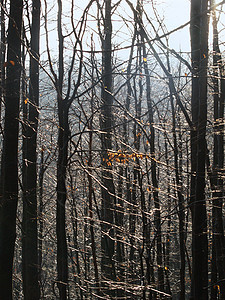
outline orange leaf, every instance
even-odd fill
[[[15,66],[15,62],[12,60],[10,60],[11,65],[14,66]]]

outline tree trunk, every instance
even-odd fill
[[[150,134],[150,138],[149,142],[150,146],[151,164],[151,177],[153,189],[153,198],[155,209],[154,218],[154,222],[156,233],[157,262],[158,268],[158,287],[160,291],[164,291],[164,277],[163,262],[162,243],[161,222],[161,218],[160,203],[159,194],[158,190],[159,190],[157,175],[157,168],[155,156],[155,137],[154,120],[154,116],[152,104],[151,93],[150,82],[150,78],[149,76],[146,77],[147,83],[147,99],[148,115]],[[147,76],[148,74],[148,70],[145,65],[145,72]]]
[[[179,165],[179,149],[177,140],[176,127],[176,120],[174,102],[174,96],[172,84],[171,79],[169,76],[170,101],[171,105],[172,119],[172,129],[173,139],[174,159],[175,177],[176,183],[176,187],[178,199],[178,207],[179,229],[179,235],[180,257],[180,300],[185,300],[185,232],[185,224],[184,201],[184,197],[182,191],[182,183]],[[169,57],[167,57],[168,65],[168,70],[170,73],[170,68]]]
[[[3,154],[3,158],[1,168],[2,183],[0,205],[0,238],[1,242],[0,247],[0,285],[1,297],[4,299],[12,299],[12,272],[16,231],[16,217],[18,197],[18,141],[19,121],[18,123],[19,113],[20,87],[21,63],[21,38],[22,16],[23,0],[15,0],[10,2],[10,14],[8,30],[8,44],[6,70],[5,110],[5,124],[4,131]]]
[[[192,99],[191,103],[192,107],[192,119],[193,127],[191,133],[191,193],[192,227],[192,295],[193,299],[208,299],[208,251],[207,228],[206,200],[205,197],[205,174],[206,152],[206,139],[207,105],[207,84],[208,40],[208,18],[207,14],[208,0],[191,0],[191,26],[190,30],[191,36],[192,68]]]
[[[225,284],[224,280],[225,276],[225,246],[223,222],[223,214],[222,210],[224,193],[223,190],[223,178],[222,176],[224,164],[224,143],[223,139],[224,131],[224,109],[225,89],[224,68],[218,40],[218,34],[216,12],[212,11],[213,25],[213,76],[212,80],[213,84],[214,110],[214,142],[213,159],[212,182],[212,202],[213,206],[212,211],[212,222],[213,240],[212,238],[213,245],[212,247],[215,252],[212,256],[216,261],[212,261],[213,267],[216,263],[216,269],[218,273],[217,277],[219,281],[220,293],[221,300],[225,297]],[[211,1],[212,7],[215,1]],[[216,286],[218,285],[214,282]]]
[[[57,244],[57,270],[58,274],[57,283],[59,290],[60,300],[64,300],[67,299],[67,293],[68,271],[68,256],[66,234],[66,223],[65,206],[67,197],[66,182],[67,157],[68,151],[69,128],[68,127],[68,111],[63,109],[62,102],[59,106],[59,123],[58,146],[57,176],[57,213],[56,222]],[[58,99],[59,103],[63,100]]]
[[[108,151],[112,150],[112,123],[113,125],[112,108],[113,101],[112,92],[112,49],[111,42],[112,34],[111,11],[111,0],[105,0],[105,13],[104,26],[105,36],[102,47],[103,49],[102,70],[103,68],[102,77],[103,84],[102,89],[102,104],[100,125],[102,133],[101,137],[102,145],[102,182],[103,186],[102,191],[102,214],[101,218],[102,224],[102,238],[101,242],[102,250],[102,271],[103,279],[107,281],[115,280],[115,268],[113,260],[114,250],[114,231],[113,227],[114,219],[114,214],[113,212],[115,200],[115,189],[113,180],[111,164],[109,160]],[[112,291],[109,292],[112,296]]]
[[[68,153],[69,128],[68,117],[68,112],[69,108],[66,101],[62,95],[63,85],[64,69],[63,56],[64,38],[62,32],[62,1],[58,0],[58,28],[59,50],[59,58],[58,77],[56,85],[57,91],[58,113],[59,122],[58,141],[58,149],[57,172],[57,199],[56,222],[57,248],[57,274],[58,272],[57,284],[59,291],[60,300],[67,300],[68,269],[68,255],[66,233],[66,219],[65,208],[67,196],[66,180]]]
[[[23,255],[23,281],[24,299],[40,299],[40,289],[38,279],[38,254],[37,239],[38,241],[37,232],[37,152],[37,141],[38,119],[39,115],[38,111],[39,103],[39,47],[40,25],[40,0],[33,0],[32,7],[32,18],[31,37],[30,70],[29,99],[23,104],[28,106],[28,119],[25,121],[24,128],[23,163],[23,219],[22,223],[23,239],[22,247]]]
[[[0,119],[2,116],[2,101],[5,94],[5,68],[4,68],[6,49],[6,41],[5,22],[5,0],[1,0],[1,10],[0,8],[1,14],[1,36],[0,55],[0,67],[1,71],[0,82]],[[2,124],[1,125],[2,127]]]

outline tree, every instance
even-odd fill
[[[191,131],[191,195],[192,227],[192,295],[193,299],[208,299],[208,257],[207,222],[205,190],[206,179],[205,178],[206,152],[206,133],[207,111],[207,73],[208,51],[208,17],[207,13],[208,5],[208,0],[199,1],[193,0],[191,2],[191,22],[190,26],[191,42],[192,68],[192,98],[191,102],[193,127]]]
[[[23,0],[16,0],[14,1],[10,1],[10,12],[7,43],[8,45],[7,52],[6,73],[5,98],[5,118],[4,131],[3,154],[1,165],[1,187],[0,210],[0,282],[1,296],[5,299],[12,299],[12,277],[14,250],[16,235],[16,218],[18,198],[18,147],[19,117],[20,84],[21,64],[21,36],[22,20]]]
[[[225,89],[224,72],[223,61],[220,49],[219,43],[218,22],[215,9],[212,10],[213,34],[213,69],[212,76],[213,89],[214,111],[214,136],[213,159],[213,166],[211,172],[210,171],[212,194],[212,235],[213,233],[212,242],[212,283],[214,287],[211,292],[212,299],[216,299],[218,290],[215,286],[219,286],[221,300],[225,294],[225,284],[223,280],[225,275],[224,273],[225,257],[225,246],[223,222],[223,214],[222,210],[223,202],[223,182],[222,175],[224,167],[224,143],[223,139],[224,121],[224,105]],[[214,1],[211,1],[211,7],[215,5]]]
[[[114,227],[113,229],[114,217],[115,190],[112,173],[112,167],[109,158],[109,153],[112,149],[112,130],[113,122],[112,107],[113,103],[112,68],[112,26],[111,15],[112,13],[111,0],[105,0],[104,31],[104,38],[102,38],[102,92],[102,98],[100,126],[102,132],[101,136],[102,150],[101,165],[102,163],[102,206],[101,210],[102,234],[101,244],[102,250],[102,271],[103,279],[107,281],[114,280],[116,279],[114,260],[113,262],[114,248]]]
[[[38,275],[40,266],[38,266],[38,243],[37,220],[37,136],[39,112],[39,51],[40,29],[40,0],[33,0],[32,5],[32,21],[31,34],[30,57],[30,68],[29,97],[24,104],[27,108],[27,119],[24,124],[23,167],[23,220],[22,224],[23,244],[23,279],[24,299],[40,299],[40,289],[38,279]]]
[[[68,77],[66,89],[65,93],[63,89],[65,75],[64,66],[64,47],[65,37],[63,33],[63,26],[62,22],[63,12],[62,0],[58,0],[57,28],[58,38],[58,71],[56,74],[53,67],[48,43],[47,28],[46,29],[47,45],[48,59],[50,69],[53,77],[53,81],[57,96],[58,116],[58,139],[57,143],[58,147],[57,170],[57,188],[56,223],[57,247],[57,287],[58,285],[60,299],[67,299],[68,281],[68,255],[66,229],[66,212],[67,190],[66,186],[68,161],[68,147],[70,138],[69,117],[69,111],[72,103],[76,97],[77,92],[81,82],[83,54],[82,49],[82,30],[85,23],[85,17],[92,2],[91,0],[85,9],[81,19],[79,33],[77,34],[73,19],[74,7],[74,0],[71,4],[71,18],[72,34],[74,35],[75,41],[72,52],[72,56],[68,70]],[[76,82],[72,77],[78,48],[80,48],[80,52]]]
[[[220,43],[220,20],[213,11],[213,52],[208,51],[208,16],[212,9],[217,7],[212,0],[210,8],[207,0],[182,1],[191,3],[191,20],[168,32],[166,19],[157,8],[166,5],[155,1],[136,1],[90,0],[85,8],[74,1],[57,0],[56,11],[53,2],[36,0],[24,2],[24,19],[19,31],[16,22],[21,21],[21,11],[15,10],[15,5],[23,2],[1,0],[1,55],[0,59],[1,83],[0,87],[2,115],[5,109],[5,127],[0,136],[4,144],[1,163],[0,196],[0,286],[4,298],[38,299],[43,298],[76,299],[115,298],[166,299],[177,298],[208,299],[210,289],[212,299],[224,298],[224,228],[223,224],[224,122],[224,81],[223,52]],[[192,52],[177,52],[169,47],[174,33],[190,25],[191,29]],[[40,54],[38,42],[42,22],[45,27],[46,41],[41,43]],[[10,5],[15,18],[9,18],[8,9]],[[40,15],[40,1],[46,10]],[[211,283],[208,283],[208,270],[211,271]],[[5,60],[4,43],[8,54]],[[4,24],[10,28],[6,32]]]

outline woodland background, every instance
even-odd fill
[[[1,159],[0,180],[0,299],[193,299],[225,299],[224,183],[224,108],[225,90],[223,20],[223,1],[190,0],[189,21],[169,32],[156,0],[92,0],[84,2],[82,10],[78,9],[76,1],[18,0],[1,0],[0,37],[0,113],[1,117],[0,136]],[[185,27],[190,28],[190,35],[183,38],[191,41],[191,50],[186,52],[172,50],[170,44],[173,34]],[[44,49],[40,54],[40,40]]]

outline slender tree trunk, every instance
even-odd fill
[[[145,66],[145,72],[147,76],[146,78],[147,82],[147,98],[148,116],[150,127],[150,143],[151,165],[151,177],[153,189],[153,199],[155,208],[154,219],[156,234],[157,261],[158,269],[158,287],[160,291],[164,291],[164,279],[163,260],[162,245],[161,222],[161,218],[160,203],[159,194],[158,190],[159,190],[157,175],[157,168],[155,156],[155,137],[154,120],[154,116],[153,112],[151,95],[150,80],[149,74],[147,66]],[[146,52],[143,53],[146,54]]]
[[[0,285],[1,297],[4,299],[12,299],[12,272],[16,231],[16,217],[18,197],[18,141],[19,121],[18,123],[19,113],[20,87],[21,63],[21,38],[22,16],[23,0],[15,0],[10,2],[10,14],[8,30],[8,46],[7,55],[6,78],[5,103],[5,122],[4,131],[3,154],[3,158],[1,166],[2,185],[0,203],[0,264]]]
[[[48,53],[51,71],[54,78],[54,82],[57,94],[59,128],[58,133],[58,148],[57,171],[57,197],[56,220],[57,250],[57,284],[59,291],[60,300],[65,300],[68,296],[67,289],[68,291],[68,255],[66,229],[66,207],[67,193],[66,182],[68,162],[68,148],[70,136],[69,119],[69,109],[74,99],[81,81],[83,57],[81,40],[79,39],[81,34],[81,28],[78,36],[76,33],[76,29],[72,20],[72,25],[73,33],[76,39],[76,42],[73,51],[68,74],[68,78],[66,87],[67,91],[65,97],[63,92],[64,78],[64,43],[65,37],[63,34],[63,25],[62,21],[63,13],[63,5],[62,0],[58,0],[58,14],[57,19],[58,41],[58,75],[55,73],[51,63],[50,51],[48,47]],[[74,83],[72,91],[72,74],[74,67],[77,50],[78,44],[80,48],[79,66],[76,83]],[[85,10],[83,16],[82,26],[87,12],[92,2],[90,1]],[[73,20],[74,1],[71,2],[71,12],[72,14],[71,19]]]
[[[59,290],[60,300],[64,300],[67,299],[68,270],[68,255],[66,233],[66,219],[65,208],[67,196],[66,180],[68,153],[69,128],[68,117],[68,109],[67,101],[63,99],[62,93],[63,87],[64,67],[63,60],[63,56],[64,38],[62,32],[62,1],[58,0],[58,28],[59,50],[59,59],[58,76],[56,88],[57,88],[58,116],[59,120],[58,143],[57,177],[57,200],[56,223],[57,247],[57,274],[58,272],[57,285]]]
[[[214,142],[213,159],[212,182],[212,195],[213,197],[212,202],[213,206],[212,211],[212,222],[213,240],[212,238],[213,245],[212,247],[215,252],[212,256],[216,261],[212,261],[213,267],[216,263],[216,267],[212,268],[217,270],[220,290],[220,296],[222,300],[225,296],[225,284],[224,280],[225,276],[225,244],[223,222],[223,214],[222,210],[224,193],[223,190],[223,179],[222,175],[224,166],[224,143],[223,139],[224,131],[224,110],[225,88],[224,68],[218,40],[218,34],[216,12],[212,11],[213,25],[213,86],[214,108]],[[211,1],[212,7],[215,1]],[[218,286],[215,282],[214,285]]]
[[[43,251],[43,243],[44,233],[43,235],[44,229],[44,211],[43,194],[44,174],[46,169],[44,166],[44,148],[42,148],[41,151],[41,156],[40,167],[38,184],[39,188],[39,198],[38,196],[39,203],[38,220],[39,218],[38,247],[38,277],[40,288],[40,294],[42,297],[43,292],[42,277],[42,271]]]
[[[172,117],[172,126],[173,140],[174,158],[175,176],[177,193],[178,197],[178,207],[179,229],[179,235],[180,257],[180,300],[184,300],[185,298],[185,233],[184,235],[185,229],[185,224],[184,201],[184,197],[182,191],[182,184],[180,171],[179,164],[179,158],[178,156],[179,152],[177,139],[176,128],[176,120],[174,102],[174,97],[171,82],[170,84],[171,79],[169,77],[170,98]],[[169,64],[169,57],[168,59],[168,66]],[[169,67],[169,73],[170,71],[170,65]]]
[[[208,0],[191,0],[191,41],[192,63],[192,103],[192,119],[193,127],[191,133],[191,171],[192,175],[191,180],[192,230],[192,295],[193,299],[208,299],[208,251],[207,228],[206,200],[205,197],[205,174],[206,152],[206,137],[207,107],[207,78],[208,44],[208,18],[207,14]]]
[[[88,173],[88,190],[89,206],[90,228],[90,234],[91,242],[92,256],[94,269],[96,290],[97,295],[101,295],[99,294],[101,293],[100,288],[99,273],[98,266],[96,248],[95,232],[94,227],[95,223],[93,213],[93,179],[92,181],[93,157],[92,151],[93,143],[93,126],[94,106],[93,108],[94,102],[94,89],[92,89],[91,96],[91,116],[89,121],[89,125],[88,125],[90,133],[89,134],[89,149],[88,168],[89,166]],[[94,84],[94,69],[92,69],[92,84]],[[93,53],[91,58],[93,63],[94,60]]]
[[[146,77],[146,99],[149,112],[148,118],[149,116],[150,132],[150,151],[153,150],[154,146],[152,142],[154,143],[155,134],[153,121],[154,123],[152,104],[151,93],[151,89],[150,74],[148,66],[148,61],[144,61],[144,69]],[[148,224],[145,229],[146,233],[146,245],[147,255],[146,259],[147,265],[147,281],[149,285],[152,284],[154,285],[155,283],[154,275],[153,264],[151,256],[151,251],[150,232],[150,225]],[[143,48],[143,58],[145,58],[146,60],[147,54],[146,49],[143,38],[142,36]],[[156,295],[157,294],[151,291],[150,294],[150,299],[155,299]],[[163,275],[158,270],[158,276],[160,273],[160,277],[162,281],[162,279],[161,275]],[[150,175],[153,175],[152,171]]]
[[[212,240],[212,251],[211,268],[211,298],[209,299],[213,300],[217,300],[218,298],[218,294],[217,277],[217,268],[216,257],[216,253],[214,237],[213,235]]]
[[[57,176],[57,215],[56,222],[57,244],[57,266],[58,276],[57,283],[59,290],[60,296],[60,300],[64,300],[67,299],[67,293],[68,271],[68,256],[66,234],[66,223],[65,206],[67,197],[66,180],[67,159],[68,151],[69,128],[68,127],[68,111],[63,107],[61,96],[57,103],[60,103],[59,108],[59,123],[58,146]]]
[[[5,10],[4,12],[5,6],[5,0],[1,0],[1,9],[0,7],[1,15],[1,36],[0,55],[0,67],[1,71],[0,80],[0,120],[2,117],[2,103],[5,92],[5,68],[4,68],[6,49],[6,41],[5,22]],[[1,126],[3,125],[0,122]]]
[[[123,189],[123,185],[124,183],[123,178],[124,172],[124,168],[123,166],[119,166],[119,170],[118,175],[119,176],[118,181],[118,197],[117,206],[116,211],[117,209],[116,216],[117,216],[116,221],[116,226],[118,226],[117,233],[117,245],[116,249],[117,254],[118,270],[119,270],[118,275],[121,281],[125,280],[124,279],[124,268],[123,263],[124,265],[124,244],[122,240],[122,230],[124,223],[124,208],[123,195],[124,197]]]
[[[170,261],[171,253],[171,233],[170,235],[171,227],[171,208],[170,183],[169,176],[170,176],[169,167],[168,148],[166,138],[165,136],[165,156],[167,167],[168,187],[167,185],[168,203],[168,215],[167,220],[168,218],[167,225],[167,230],[165,248],[165,266],[166,266],[165,270],[166,282],[165,291],[170,294],[171,294],[171,290],[169,278]]]
[[[32,17],[31,38],[30,71],[29,98],[24,105],[28,105],[28,118],[25,122],[24,126],[25,128],[24,132],[23,171],[23,220],[22,224],[23,238],[22,248],[23,254],[23,281],[24,299],[40,299],[40,289],[38,279],[38,251],[37,242],[38,238],[37,227],[37,150],[37,141],[38,119],[39,115],[38,111],[39,103],[39,47],[40,25],[40,0],[33,0],[32,7]]]
[[[102,237],[101,241],[102,251],[102,270],[103,280],[115,280],[115,268],[113,260],[114,250],[114,230],[113,226],[114,220],[114,212],[113,214],[115,199],[115,190],[112,173],[112,167],[109,160],[108,151],[112,150],[112,126],[113,122],[112,109],[113,100],[112,93],[112,47],[111,43],[112,35],[111,10],[111,0],[105,0],[105,15],[104,24],[105,36],[102,47],[103,51],[102,70],[103,68],[102,77],[103,84],[102,89],[102,104],[100,125],[102,133],[101,137],[102,145],[102,181],[103,185],[102,192],[102,214],[101,218],[102,224]],[[109,292],[112,296],[112,291]]]

